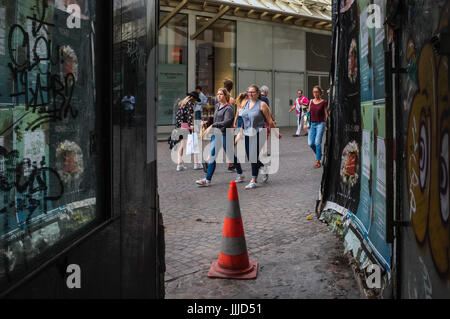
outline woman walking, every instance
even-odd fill
[[[176,121],[175,128],[183,130],[189,130],[190,133],[194,129],[193,124],[193,117],[195,102],[199,102],[201,101],[197,92],[194,91],[187,94],[185,98],[179,102],[179,107],[176,114]],[[179,138],[181,140],[178,152],[177,171],[182,171],[186,169],[182,161],[183,152],[186,145],[186,141],[184,140],[182,135],[180,135]],[[202,165],[199,163],[197,154],[194,154],[194,169],[202,169]]]
[[[232,128],[234,116],[233,106],[229,102],[230,98],[227,89],[222,88],[217,91],[217,98],[218,102],[215,107],[214,120],[213,124],[208,127],[203,134],[209,134],[213,127],[220,129],[222,134],[222,139],[220,142],[219,138],[212,134],[210,147],[211,149],[209,162],[207,170],[206,177],[195,182],[200,186],[210,186],[212,177],[214,173],[216,166],[215,158],[221,144],[226,154],[226,128]],[[241,168],[238,172],[240,181],[244,181],[244,175],[243,177]],[[234,163],[238,162],[236,156],[234,156]]]
[[[234,98],[231,96],[233,87],[233,82],[231,79],[227,78],[225,78],[223,82],[224,88],[228,91],[229,95],[229,99],[228,101],[233,107],[233,111],[235,102]],[[227,171],[231,173],[235,171],[235,167],[233,163],[228,163]]]
[[[252,189],[257,187],[257,179],[259,170],[263,165],[259,160],[259,153],[263,143],[262,137],[263,138],[266,132],[265,121],[267,120],[271,128],[275,128],[275,125],[272,119],[272,115],[267,104],[259,99],[259,88],[255,85],[251,85],[248,89],[248,100],[242,113],[242,115],[244,126],[245,146],[247,157],[251,163],[252,174],[252,178],[249,184],[244,189]],[[236,182],[242,182],[239,178],[242,171],[240,163],[235,163],[236,169],[239,176]],[[266,182],[268,178],[268,174],[264,174],[263,182]],[[281,134],[278,134],[278,138],[281,138]]]
[[[311,126],[308,137],[308,143],[316,155],[315,168],[319,168],[321,166],[320,162],[322,153],[321,152],[322,137],[323,135],[328,115],[327,108],[327,101],[321,98],[323,92],[319,85],[313,87],[313,91],[314,99],[310,101]]]

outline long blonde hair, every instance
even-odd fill
[[[184,105],[193,97],[189,95],[187,96],[182,100],[178,103],[178,105],[180,108],[184,106]]]

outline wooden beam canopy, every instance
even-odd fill
[[[217,13],[209,22],[204,25],[196,32],[190,38],[191,40],[195,40],[198,36],[210,26],[214,23],[227,12],[230,8],[230,6],[225,6],[222,10]]]
[[[160,29],[172,19],[183,7],[187,4],[188,0],[182,0],[175,8],[172,12],[171,12],[161,21],[159,25],[159,29]]]

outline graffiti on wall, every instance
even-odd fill
[[[408,74],[409,80],[415,83],[416,92],[412,97],[409,114],[406,151],[407,177],[409,212],[416,240],[423,249],[429,249],[435,266],[440,275],[450,275],[450,241],[449,212],[449,150],[449,127],[450,113],[448,97],[448,56],[436,55],[430,42],[426,42],[422,47],[418,48],[414,40],[410,39],[407,44],[406,57],[409,63]],[[448,25],[448,7],[441,15],[439,31]]]
[[[16,100],[15,104],[24,103],[25,111],[40,115],[35,119],[27,123],[25,129],[33,131],[49,121],[60,121],[70,116],[74,119],[78,113],[71,103],[75,85],[77,69],[77,58],[73,49],[68,46],[54,46],[49,38],[49,28],[54,27],[53,24],[45,21],[47,15],[48,5],[46,1],[42,0],[35,5],[33,16],[27,16],[27,31],[21,24],[14,24],[9,31],[7,46],[10,60],[8,64],[14,84],[13,92],[10,96]],[[52,68],[59,67],[61,72],[51,72]]]
[[[90,17],[83,15],[83,29],[67,29],[65,24],[67,13],[61,1],[35,0],[29,1],[19,0],[5,4],[6,12],[15,13],[5,22],[5,53],[1,61],[0,76],[5,79],[7,96],[3,93],[0,109],[0,285],[9,278],[4,276],[18,268],[28,267],[34,258],[56,243],[93,221],[96,217],[96,199],[95,183],[88,183],[96,177],[87,177],[86,172],[94,173],[87,153],[83,159],[83,150],[89,142],[89,131],[95,121],[93,101],[94,84],[90,79],[94,54],[91,24],[85,21]],[[92,9],[96,2],[81,2]],[[88,16],[90,10],[83,10]]]

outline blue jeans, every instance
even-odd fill
[[[216,167],[215,155],[216,153],[216,148],[219,150],[220,145],[217,145],[215,137],[217,136],[213,135],[212,134],[210,147],[211,149],[210,154],[210,158],[207,171],[206,180],[211,181],[213,175]],[[237,158],[238,157],[234,156],[234,163],[238,174],[242,174],[242,170],[240,164],[237,168]],[[222,146],[226,154],[226,137],[225,133],[222,137]],[[232,140],[233,142],[233,146],[234,144],[234,136]],[[219,142],[220,144],[220,140],[219,138]]]
[[[238,116],[237,123],[237,127],[238,129],[242,127],[243,123],[243,119],[242,116]]]
[[[259,169],[265,165],[259,161],[259,153],[264,143],[260,143],[260,134],[266,134],[266,129],[262,130],[262,131],[257,133],[256,137],[249,138],[251,137],[245,135],[245,147],[246,155],[248,159],[251,163],[252,177],[256,179],[258,177]],[[235,167],[238,174],[241,174],[242,170],[240,163],[237,163],[235,155]]]
[[[316,155],[316,160],[321,160],[321,155],[322,155],[321,151],[322,137],[324,132],[325,126],[325,122],[311,122],[311,125],[308,137],[308,143]]]

